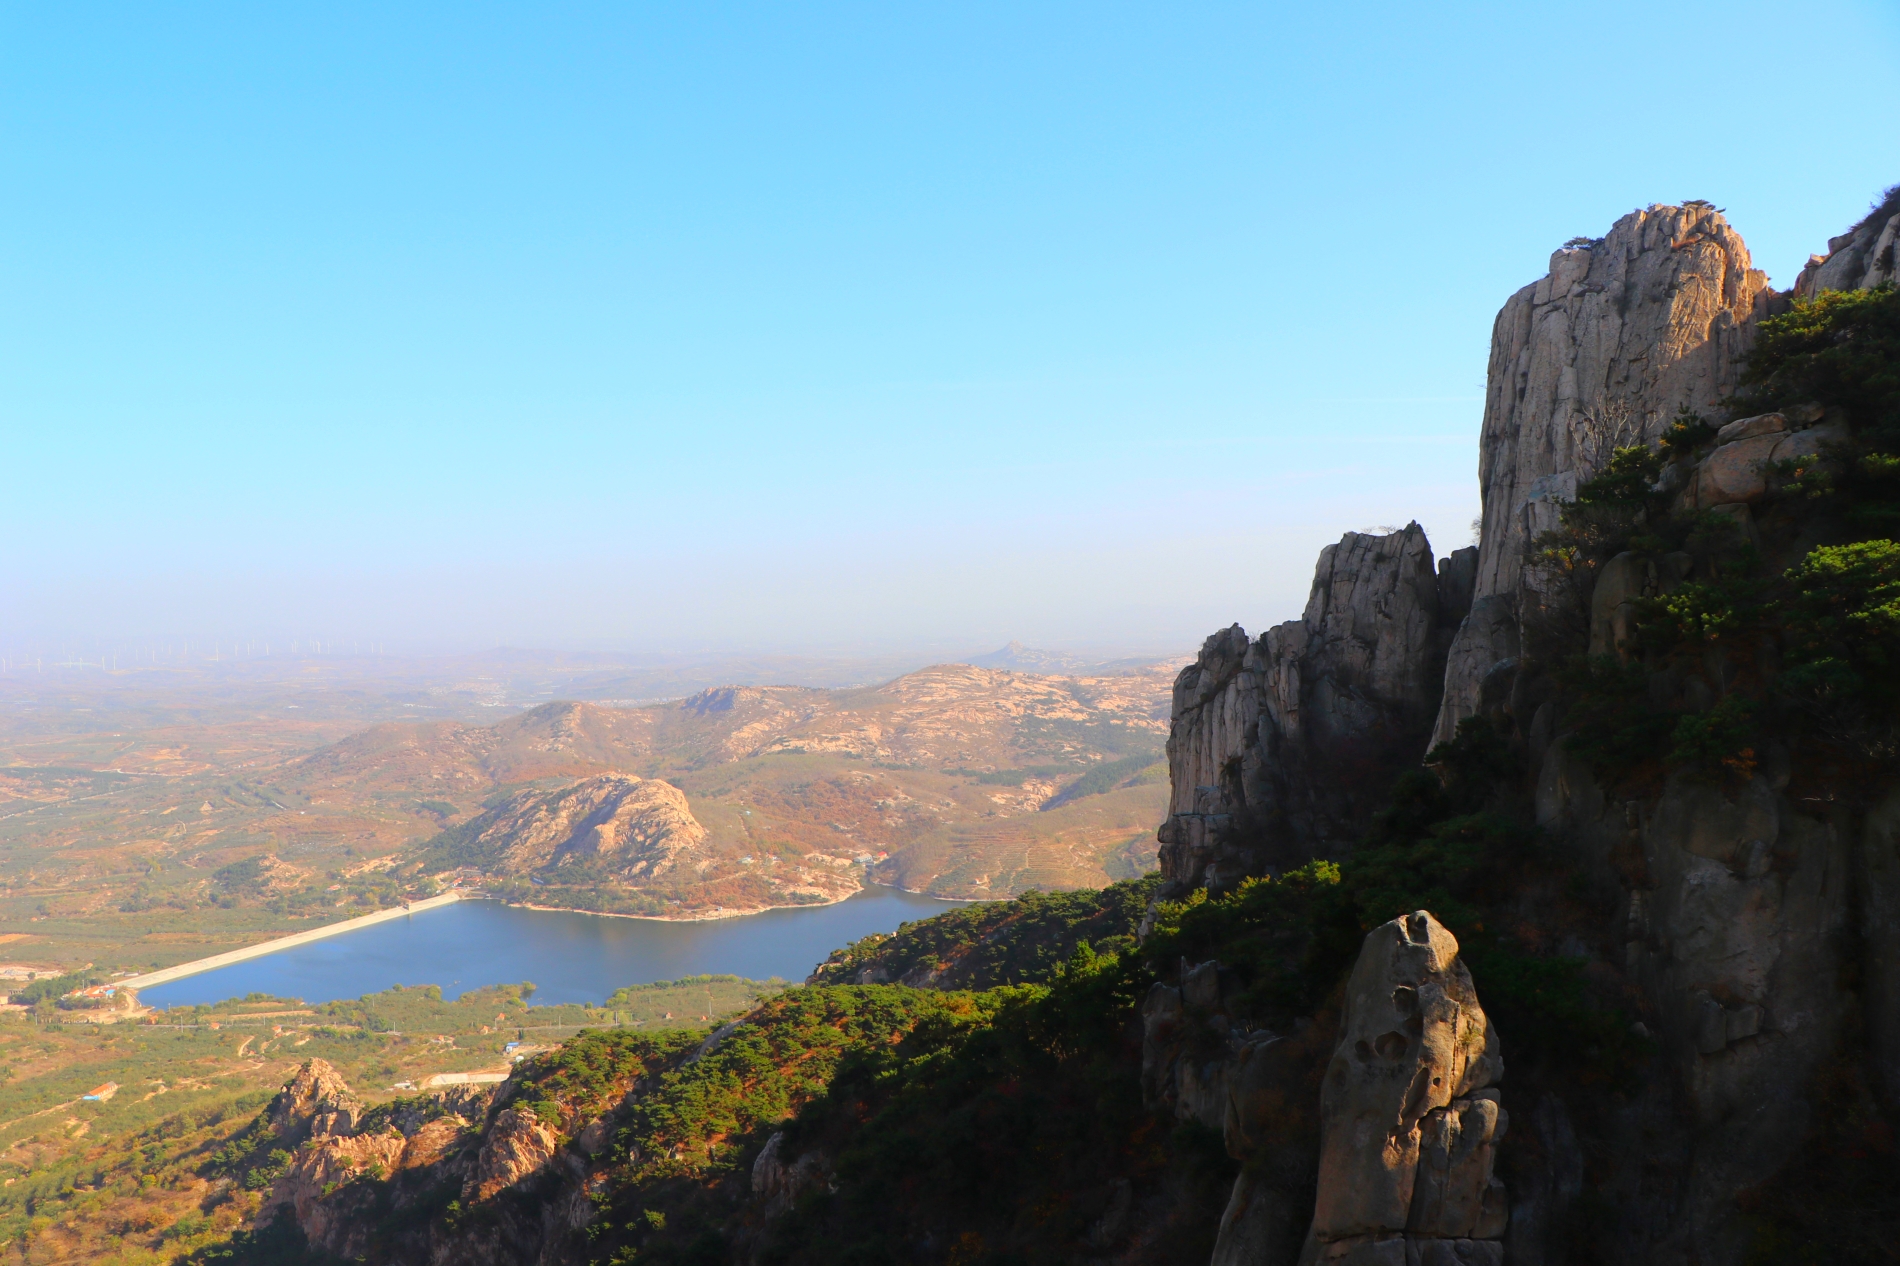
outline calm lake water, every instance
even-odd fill
[[[776,910],[743,917],[698,923],[653,921],[523,909],[492,901],[463,901],[142,990],[141,1002],[156,1007],[212,1003],[256,991],[313,1003],[355,998],[392,987],[436,984],[448,999],[487,985],[533,981],[535,1003],[600,1002],[619,987],[712,972],[800,981],[833,950],[872,932],[893,932],[899,924],[945,912],[958,904],[874,886],[836,905]]]

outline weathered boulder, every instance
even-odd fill
[[[1778,411],[1734,420],[1720,427],[1716,432],[1715,441],[1718,446],[1773,433],[1783,433],[1790,429],[1787,417]]]
[[[1783,438],[1779,433],[1765,433],[1719,445],[1698,466],[1694,492],[1696,506],[1705,508],[1760,499],[1767,491],[1768,465]]]
[[[1845,425],[1831,422],[1798,430],[1782,438],[1771,455],[1771,461],[1776,462],[1817,455],[1825,452],[1829,446],[1847,443],[1849,436]]]
[[[1317,1194],[1302,1263],[1501,1261],[1506,1216],[1505,1193],[1492,1171],[1495,1148],[1508,1123],[1494,1087],[1504,1071],[1497,1037],[1484,1014],[1454,937],[1426,910],[1383,924],[1368,934],[1349,980],[1339,1042],[1328,1066],[1321,1098],[1321,1141]]]
[[[1578,481],[1597,472],[1617,445],[1656,440],[1680,406],[1705,411],[1734,391],[1752,320],[1775,301],[1764,274],[1752,268],[1746,245],[1715,209],[1705,203],[1658,205],[1623,216],[1603,239],[1567,246],[1551,256],[1549,275],[1512,296],[1494,322],[1479,463],[1483,515],[1473,611],[1490,598],[1503,597],[1514,607],[1523,583],[1522,560],[1533,537],[1557,525],[1560,502],[1573,498]],[[1482,679],[1506,654],[1491,610],[1484,621],[1461,630],[1449,658],[1434,743],[1453,737],[1458,721],[1477,713]]]
[[[1465,614],[1477,562],[1475,549],[1459,550],[1435,570],[1431,545],[1417,523],[1387,536],[1350,533],[1321,552],[1305,613],[1251,641],[1238,625],[1214,635],[1177,679],[1168,748],[1172,791],[1169,820],[1160,829],[1162,869],[1171,891],[1229,884],[1241,877],[1345,851],[1361,829],[1375,800],[1400,765],[1411,760],[1432,719],[1449,637]]]

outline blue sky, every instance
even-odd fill
[[[1820,0],[1685,14],[1645,4],[274,5],[14,6],[0,16],[0,540],[0,644],[81,646],[168,637],[371,639],[415,649],[511,644],[669,649],[831,650],[1039,645],[1183,651],[1235,619],[1253,629],[1298,614],[1318,548],[1346,530],[1420,519],[1441,553],[1466,543],[1476,507],[1475,446],[1491,317],[1561,242],[1646,203],[1706,197],[1726,209],[1778,285],[1900,176],[1900,136],[1874,125],[1900,96],[1900,19],[1893,5]]]

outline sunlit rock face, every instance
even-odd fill
[[[1520,652],[1515,618],[1522,598],[1524,554],[1536,535],[1557,525],[1558,504],[1575,496],[1577,484],[1598,471],[1615,447],[1658,439],[1680,407],[1709,414],[1735,388],[1755,320],[1779,301],[1740,237],[1713,206],[1694,201],[1682,206],[1657,205],[1622,217],[1602,239],[1579,240],[1552,254],[1548,275],[1511,296],[1494,322],[1479,457],[1483,514],[1472,614],[1451,649],[1433,743],[1451,738],[1459,721],[1477,713],[1486,674]]]
[[[1341,1035],[1325,1076],[1321,1099],[1321,1145],[1314,1217],[1301,1262],[1375,1266],[1427,1263],[1501,1264],[1508,1210],[1504,1186],[1493,1174],[1494,1155],[1509,1123],[1496,1087],[1504,1072],[1497,1034],[1487,1021],[1454,937],[1427,911],[1419,910],[1375,928],[1367,937],[1348,983]]]

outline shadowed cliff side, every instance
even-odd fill
[[[1578,987],[1501,1098],[1521,1123],[1497,1153],[1520,1198],[1505,1242],[1512,1262],[1741,1263],[1811,1237],[1827,1261],[1879,1261],[1900,1211],[1879,1189],[1900,1101],[1899,905],[1892,857],[1900,734],[1900,398],[1890,371],[1900,353],[1900,297],[1876,286],[1891,277],[1900,198],[1893,195],[1806,270],[1797,298],[1769,292],[1737,234],[1707,204],[1651,207],[1553,255],[1551,273],[1507,302],[1494,334],[1480,464],[1485,517],[1470,606],[1447,653],[1433,634],[1413,630],[1381,650],[1389,663],[1445,662],[1432,758],[1465,739],[1494,746],[1504,778],[1484,812],[1539,841],[1540,862],[1462,917],[1435,899],[1433,909],[1479,940],[1471,972],[1486,997],[1517,1008],[1529,979],[1554,1000],[1566,972]],[[1294,806],[1371,804],[1360,767],[1288,742],[1287,701],[1325,671],[1271,636],[1253,644],[1232,629],[1213,637],[1176,687],[1173,814],[1161,833],[1167,896],[1238,891],[1244,875],[1306,876],[1304,857],[1343,857],[1347,883],[1380,867],[1347,812],[1302,815]],[[1376,850],[1442,850],[1445,828],[1403,825],[1404,778]],[[1197,1086],[1240,1074],[1232,1056],[1195,1074]],[[1324,558],[1305,626],[1313,617],[1338,561]],[[1834,1157],[1840,1182],[1812,1181],[1814,1156]],[[1575,1065],[1557,1058],[1564,1042],[1602,1053]],[[1587,1215],[1594,1230],[1580,1243],[1562,1229]],[[1386,769],[1415,767],[1425,741]]]
[[[1207,638],[1196,661],[1176,678],[1168,751],[1171,786],[1170,817],[1158,831],[1165,894],[1178,895],[1200,885],[1220,890],[1241,878],[1344,853],[1361,833],[1399,771],[1415,762],[1436,710],[1446,647],[1468,608],[1478,550],[1459,549],[1435,568],[1425,531],[1415,523],[1389,536],[1351,533],[1322,551],[1305,614],[1250,641],[1238,625]]]

